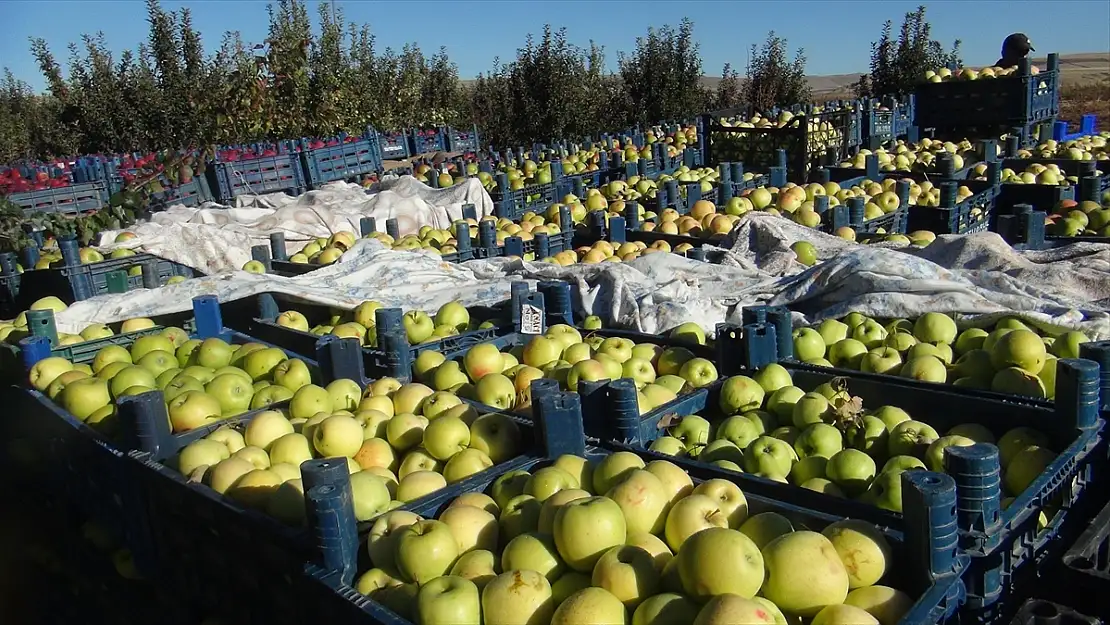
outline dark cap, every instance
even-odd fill
[[[1035,50],[1029,38],[1023,33],[1013,33],[1006,37],[1003,43],[1002,50],[1003,57],[1009,52],[1015,52],[1022,55]]]

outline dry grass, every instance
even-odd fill
[[[1084,114],[1093,113],[1101,120],[1103,128],[1110,120],[1110,78],[1104,78],[1100,81],[1081,84],[1066,85],[1062,88],[1059,119],[1077,124]]]

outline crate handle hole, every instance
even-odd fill
[[[1081,557],[1073,560],[1069,563],[1072,567],[1085,570],[1090,570],[1095,568],[1095,563],[1091,558],[1087,557]]]
[[[1059,611],[1055,605],[1046,601],[1037,601],[1032,610],[1032,616],[1037,619],[1051,619],[1059,617]]]

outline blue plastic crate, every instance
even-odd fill
[[[387,132],[378,132],[378,141],[381,152],[381,161],[398,160],[402,160],[406,159],[412,155],[408,140],[407,134],[402,131],[391,131]]]
[[[209,185],[216,201],[226,204],[231,202],[240,195],[253,195],[284,192],[291,195],[297,195],[306,191],[307,183],[299,155],[290,153],[235,161],[209,163],[206,170]]]
[[[518,189],[513,190],[506,174],[500,173],[495,175],[497,187],[490,195],[495,207],[496,216],[518,221],[525,212],[533,211],[538,213],[545,212],[551,204],[559,201],[565,194],[570,192],[572,181],[563,174],[561,161],[555,159],[551,164],[551,182],[530,184]]]
[[[974,127],[1000,127],[1023,126],[1055,118],[1059,111],[1059,60],[1057,54],[1049,54],[1046,69],[1038,74],[1032,74],[1030,60],[1023,59],[1015,74],[1003,77],[970,81],[954,80],[948,82],[919,84],[915,90],[915,124],[921,128]]]
[[[481,149],[480,137],[476,125],[468,128],[461,128],[447,127],[446,132],[446,151],[463,153],[470,152],[478,153]]]
[[[189,207],[198,207],[203,204],[214,199],[208,185],[207,179],[203,176],[196,176],[189,182],[167,187],[163,191],[152,193],[149,200],[149,210],[153,212],[167,209],[171,206],[179,204]]]
[[[1060,560],[1061,568],[1055,572],[1053,581],[1056,588],[1054,595],[1068,600],[1070,604],[1092,614],[1105,613],[1099,607],[1110,592],[1110,504],[1107,504],[1091,519],[1080,536],[1070,544]],[[1099,501],[1105,501],[1106,497],[1101,497]]]
[[[903,481],[911,507],[921,521],[900,532],[880,528],[904,565],[893,570],[886,582],[907,591],[915,603],[899,623],[925,625],[955,622],[966,591],[960,576],[965,574],[967,559],[958,553],[948,534],[955,522],[955,487],[950,478],[937,474],[920,473],[915,476],[907,473]],[[550,437],[559,434],[560,445],[547,444],[545,457],[529,457],[510,470],[534,470],[547,466],[555,455],[572,454],[597,462],[616,449],[625,449],[604,444],[600,447],[590,446],[581,435],[583,414],[578,396],[569,393],[545,392],[542,387],[550,388],[549,380],[533,382],[533,395],[538,398],[533,418],[537,429]],[[332,566],[312,566],[307,570],[314,583],[333,592],[331,600],[321,605],[323,621],[346,624],[408,625],[411,621],[352,589],[357,567],[337,555]],[[796,527],[817,530],[842,518],[801,504],[791,499],[767,498],[757,494],[745,493],[751,512],[774,511],[789,518]],[[459,484],[460,488],[447,490],[409,509],[425,518],[435,518],[457,497],[464,493],[484,492],[504,471],[491,471]],[[703,466],[691,467],[687,469],[694,484],[715,478],[732,479],[732,475]],[[632,450],[646,461],[657,459],[653,454]],[[572,442],[575,432],[579,441]]]
[[[64,187],[18,193],[9,195],[8,199],[23,209],[27,217],[38,213],[50,213],[73,214],[96,211],[107,205],[108,197],[106,181],[91,182],[74,184]]]
[[[1093,114],[1086,114],[1081,117],[1079,129],[1073,133],[1068,133],[1068,122],[1064,121],[1056,121],[1053,125],[1053,139],[1059,142],[1074,140],[1086,136],[1098,134],[1098,125],[1097,116]]]
[[[944,182],[940,184],[941,194],[941,205],[937,207],[910,205],[909,210],[908,231],[928,230],[938,234],[964,234],[987,231],[993,219],[995,203],[1001,186],[987,181],[967,180],[959,182]],[[958,186],[967,186],[973,195],[960,202],[956,201]]]
[[[447,142],[446,131],[442,126],[434,129],[428,129],[414,128],[409,131],[408,135],[410,151],[413,156],[428,154],[447,150]]]
[[[306,140],[302,140],[302,156],[307,184],[310,188],[317,188],[326,183],[339,180],[346,180],[373,173],[381,172],[383,168],[381,148],[378,144],[378,134],[369,131],[357,141],[349,142],[341,141],[337,146],[310,149]]]
[[[124,292],[138,288],[156,288],[165,284],[171,277],[178,276],[190,278],[203,274],[189,267],[147,253],[116,259],[109,259],[93,263],[81,264],[78,255],[77,242],[72,239],[60,239],[59,244],[63,257],[63,267],[26,271],[20,275],[20,283],[17,305],[27,308],[33,302],[43,297],[55,295],[68,304],[108,293]],[[137,266],[143,272],[139,275],[130,275],[127,271]]]

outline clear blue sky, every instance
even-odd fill
[[[726,61],[743,72],[750,44],[761,42],[771,28],[788,39],[791,48],[806,48],[809,74],[839,74],[866,71],[870,46],[887,18],[900,25],[902,15],[921,2],[839,1],[664,2],[636,1],[463,1],[337,1],[349,22],[369,22],[383,49],[416,42],[427,52],[445,45],[464,79],[488,69],[495,58],[512,59],[528,33],[538,33],[545,23],[566,27],[572,41],[583,46],[592,40],[605,46],[611,67],[616,68],[616,53],[633,49],[635,38],[652,26],[677,23],[683,16],[693,18],[706,74],[718,74]],[[963,41],[963,60],[972,65],[993,63],[999,55],[1001,41],[1009,32],[1027,32],[1039,54],[1110,51],[1110,3],[1105,0],[1036,2],[1029,0],[1002,2],[954,1],[926,3],[935,38],[947,44],[958,38]],[[112,50],[134,49],[147,35],[144,3],[139,0],[0,0],[0,63],[39,89],[44,83],[29,52],[28,37],[45,37],[60,62],[67,57],[66,44],[79,41],[82,33],[103,32]],[[238,29],[249,43],[264,40],[267,29],[266,1],[209,0],[188,2],[163,1],[164,8],[171,10],[188,5],[209,52],[219,44],[223,32]],[[319,2],[308,2],[313,18]]]

